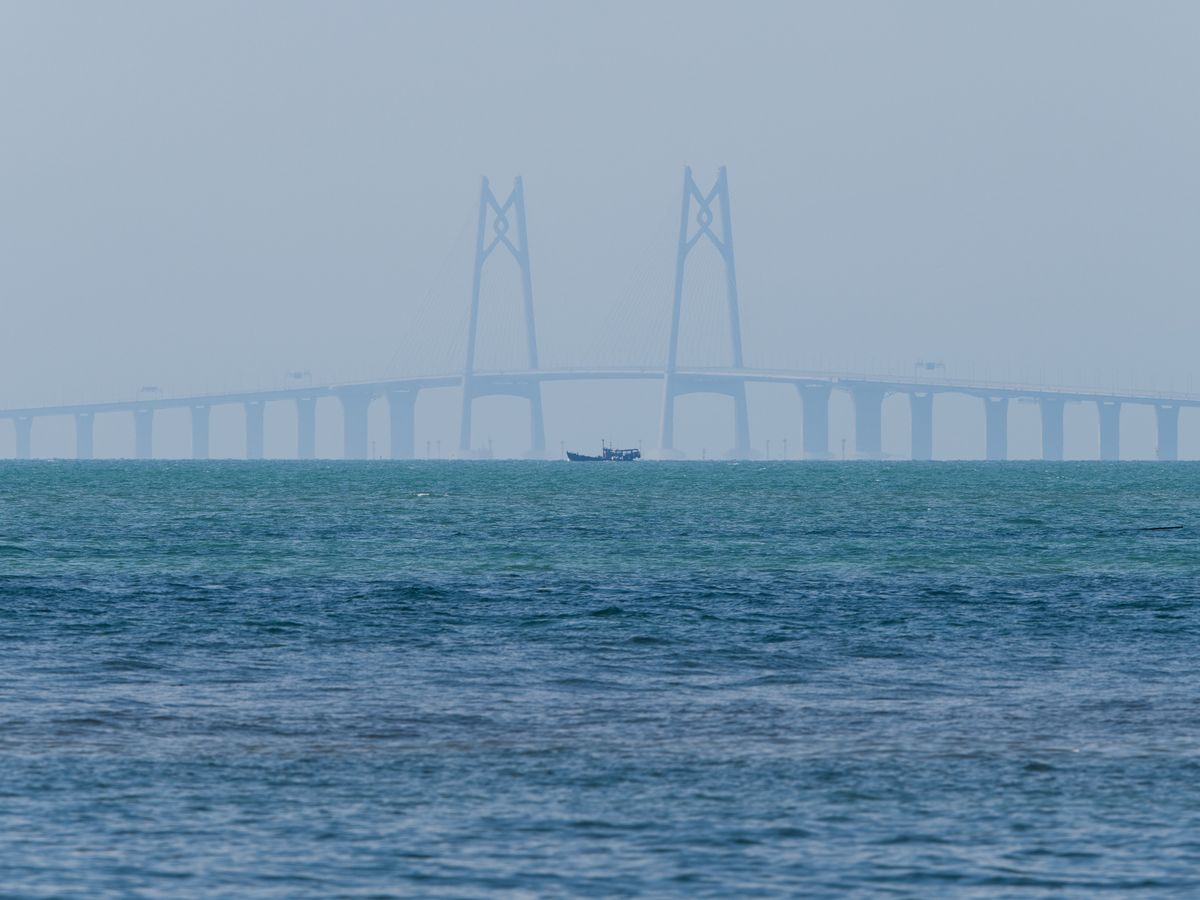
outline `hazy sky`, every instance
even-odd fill
[[[943,359],[952,374],[1175,388],[1200,387],[1198,290],[1200,5],[1182,2],[704,3],[17,2],[0,0],[0,399],[5,403],[127,396],[146,383],[175,390],[279,383],[288,369],[311,369],[317,377],[346,378],[461,360],[477,180],[486,173],[502,191],[518,173],[526,182],[539,335],[545,362],[662,361],[682,166],[707,182],[721,163],[729,166],[747,365],[895,370],[920,359]],[[704,314],[705,275],[696,276],[696,315]],[[495,311],[516,296],[497,283]]]

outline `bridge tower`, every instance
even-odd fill
[[[697,186],[690,167],[685,168],[668,356],[664,380],[664,396],[659,445],[666,454],[674,451],[674,415],[676,397],[692,393],[716,393],[731,396],[734,404],[734,456],[746,457],[750,450],[748,416],[744,380],[736,376],[685,375],[678,372],[678,345],[684,281],[689,256],[701,239],[708,239],[718,252],[724,267],[733,370],[743,369],[742,347],[729,193],[726,168],[722,165],[713,188],[706,195]],[[714,229],[718,216],[713,207],[719,205],[719,234]]]
[[[488,179],[484,176],[481,189],[466,358],[462,382],[463,390],[459,452],[464,455],[471,455],[471,416],[473,400],[486,396],[515,396],[528,400],[530,407],[530,456],[537,458],[545,455],[545,441],[540,381],[534,373],[539,368],[532,298],[532,287],[522,177],[517,177],[507,198],[502,204],[491,189]],[[475,364],[482,276],[489,257],[498,250],[507,251],[516,262],[520,272],[528,368],[528,374],[515,373],[511,375],[477,374]]]

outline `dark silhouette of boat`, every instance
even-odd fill
[[[621,449],[605,446],[602,441],[602,453],[598,456],[586,455],[567,451],[567,457],[569,461],[578,462],[599,462],[603,461],[626,462],[639,460],[641,456],[640,450],[635,448],[629,449]]]

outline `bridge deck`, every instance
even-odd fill
[[[1039,398],[1050,397],[1065,401],[1090,401],[1147,404],[1151,406],[1200,407],[1200,396],[1167,391],[1110,390],[963,379],[901,378],[842,372],[791,371],[744,368],[679,368],[673,376],[692,385],[692,390],[703,390],[704,381],[782,384],[825,384],[837,389],[875,388],[891,394],[961,394],[977,397]],[[424,376],[313,385],[296,388],[235,391],[85,403],[70,403],[0,409],[0,419],[39,418],[43,416],[131,412],[137,409],[170,409],[293,400],[303,397],[333,397],[351,394],[381,395],[390,390],[420,390],[461,386],[463,378],[456,373],[443,376]],[[475,372],[471,378],[476,384],[527,382],[600,382],[604,380],[662,380],[666,373],[660,368],[560,368],[553,370],[494,372]]]
[[[910,378],[837,372],[739,369],[678,369],[673,377],[688,382],[693,390],[702,391],[706,380],[716,383],[741,381],[747,383],[819,384],[845,390],[874,387],[888,393],[956,393],[969,396],[1017,399],[1114,402],[1149,405],[1200,406],[1200,396],[1188,393],[1111,390],[955,379]],[[333,383],[300,387],[251,390],[96,402],[32,406],[0,409],[0,418],[7,419],[212,406],[355,394],[381,395],[390,390],[415,390],[461,386],[462,375],[433,375],[357,382]],[[626,380],[662,380],[666,373],[660,368],[618,368],[561,369],[473,373],[471,377],[475,383],[552,382]]]

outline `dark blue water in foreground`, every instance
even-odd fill
[[[557,463],[0,463],[0,894],[7,896],[769,895],[854,893],[1019,895],[1192,894],[1200,890],[1200,469],[1192,464],[694,464],[572,465]]]

